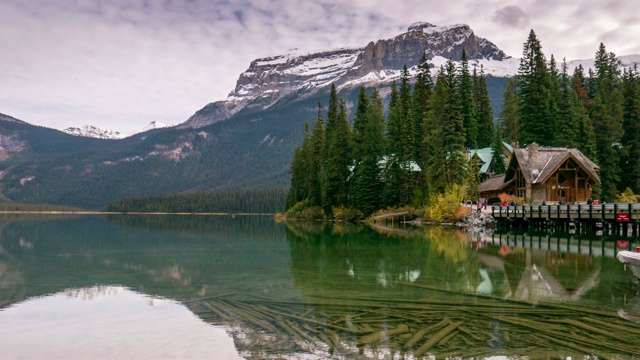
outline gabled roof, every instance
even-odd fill
[[[581,152],[577,149],[571,148],[549,147],[541,147],[537,149],[538,157],[536,164],[533,166],[530,156],[530,145],[526,148],[518,148],[514,149],[514,155],[511,159],[506,175],[505,180],[513,179],[515,166],[519,164],[525,179],[527,183],[544,183],[567,159],[572,158],[598,185],[600,181],[598,174],[600,168]]]
[[[480,174],[486,174],[488,171],[490,166],[493,159],[493,150],[490,146],[486,148],[483,148],[475,150],[469,150],[469,157],[472,158],[476,153],[482,163],[480,165]],[[513,154],[513,148],[508,144],[506,142],[502,142],[503,152],[505,148],[509,153]]]
[[[479,185],[479,190],[482,194],[484,192],[494,191],[498,191],[503,189],[509,185],[515,179],[512,179],[506,182],[504,180],[506,175],[502,174],[497,176],[492,177],[486,180]]]

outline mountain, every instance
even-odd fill
[[[150,123],[141,130],[141,132],[146,132],[151,130],[164,128],[174,126],[157,121],[151,121]]]
[[[81,127],[69,127],[62,130],[64,132],[71,135],[78,136],[95,138],[102,139],[119,139],[124,136],[119,132],[91,125],[84,125]]]
[[[507,79],[499,76],[515,74],[519,60],[507,56],[490,41],[476,36],[468,25],[436,26],[426,23],[415,23],[404,33],[390,39],[373,41],[362,47],[317,51],[291,50],[286,54],[254,60],[240,76],[235,87],[226,99],[208,104],[178,126],[159,128],[159,123],[138,134],[121,139],[99,139],[72,135],[51,129],[35,126],[6,115],[0,115],[0,201],[60,204],[95,209],[122,198],[149,195],[249,189],[289,185],[289,167],[295,147],[300,145],[305,134],[305,123],[312,124],[317,115],[317,103],[327,104],[330,83],[336,84],[350,111],[356,106],[359,86],[376,87],[384,97],[389,94],[391,82],[399,78],[404,63],[413,71],[424,51],[435,68],[449,59],[458,60],[464,48],[472,65],[483,66],[487,79],[492,105],[496,115]]]
[[[246,71],[241,74],[234,89],[229,95],[227,99],[209,104],[177,127],[182,128],[197,128],[228,119],[245,108],[264,109],[270,107],[290,95],[305,91],[307,97],[334,82],[338,88],[377,85],[381,83],[388,83],[399,78],[404,65],[414,70],[421,59],[423,51],[430,58],[442,63],[442,59],[459,59],[464,48],[469,59],[491,63],[498,63],[510,58],[490,41],[475,35],[468,25],[437,26],[424,22],[411,24],[406,32],[390,39],[371,42],[362,48],[347,48],[312,52],[308,50],[295,49],[286,54],[254,60]]]

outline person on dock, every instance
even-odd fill
[[[592,205],[593,203],[593,201],[591,197],[590,196],[587,200],[587,205]]]

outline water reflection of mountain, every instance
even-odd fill
[[[24,221],[4,221],[0,233],[0,304],[7,305],[30,297],[59,292],[67,288],[79,288],[101,284],[118,284],[152,295],[175,298],[180,300],[203,296],[236,283],[238,278],[259,283],[266,291],[275,276],[286,282],[288,274],[288,254],[282,226],[273,223],[272,218],[253,218],[169,217],[137,216],[119,217],[115,223],[99,216],[92,216],[51,221],[30,220]],[[259,261],[265,255],[270,261]],[[260,274],[270,274],[267,279]]]

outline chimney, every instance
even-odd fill
[[[535,142],[528,145],[529,159],[529,165],[533,174],[535,175],[538,174],[539,170],[539,161],[538,146]]]

